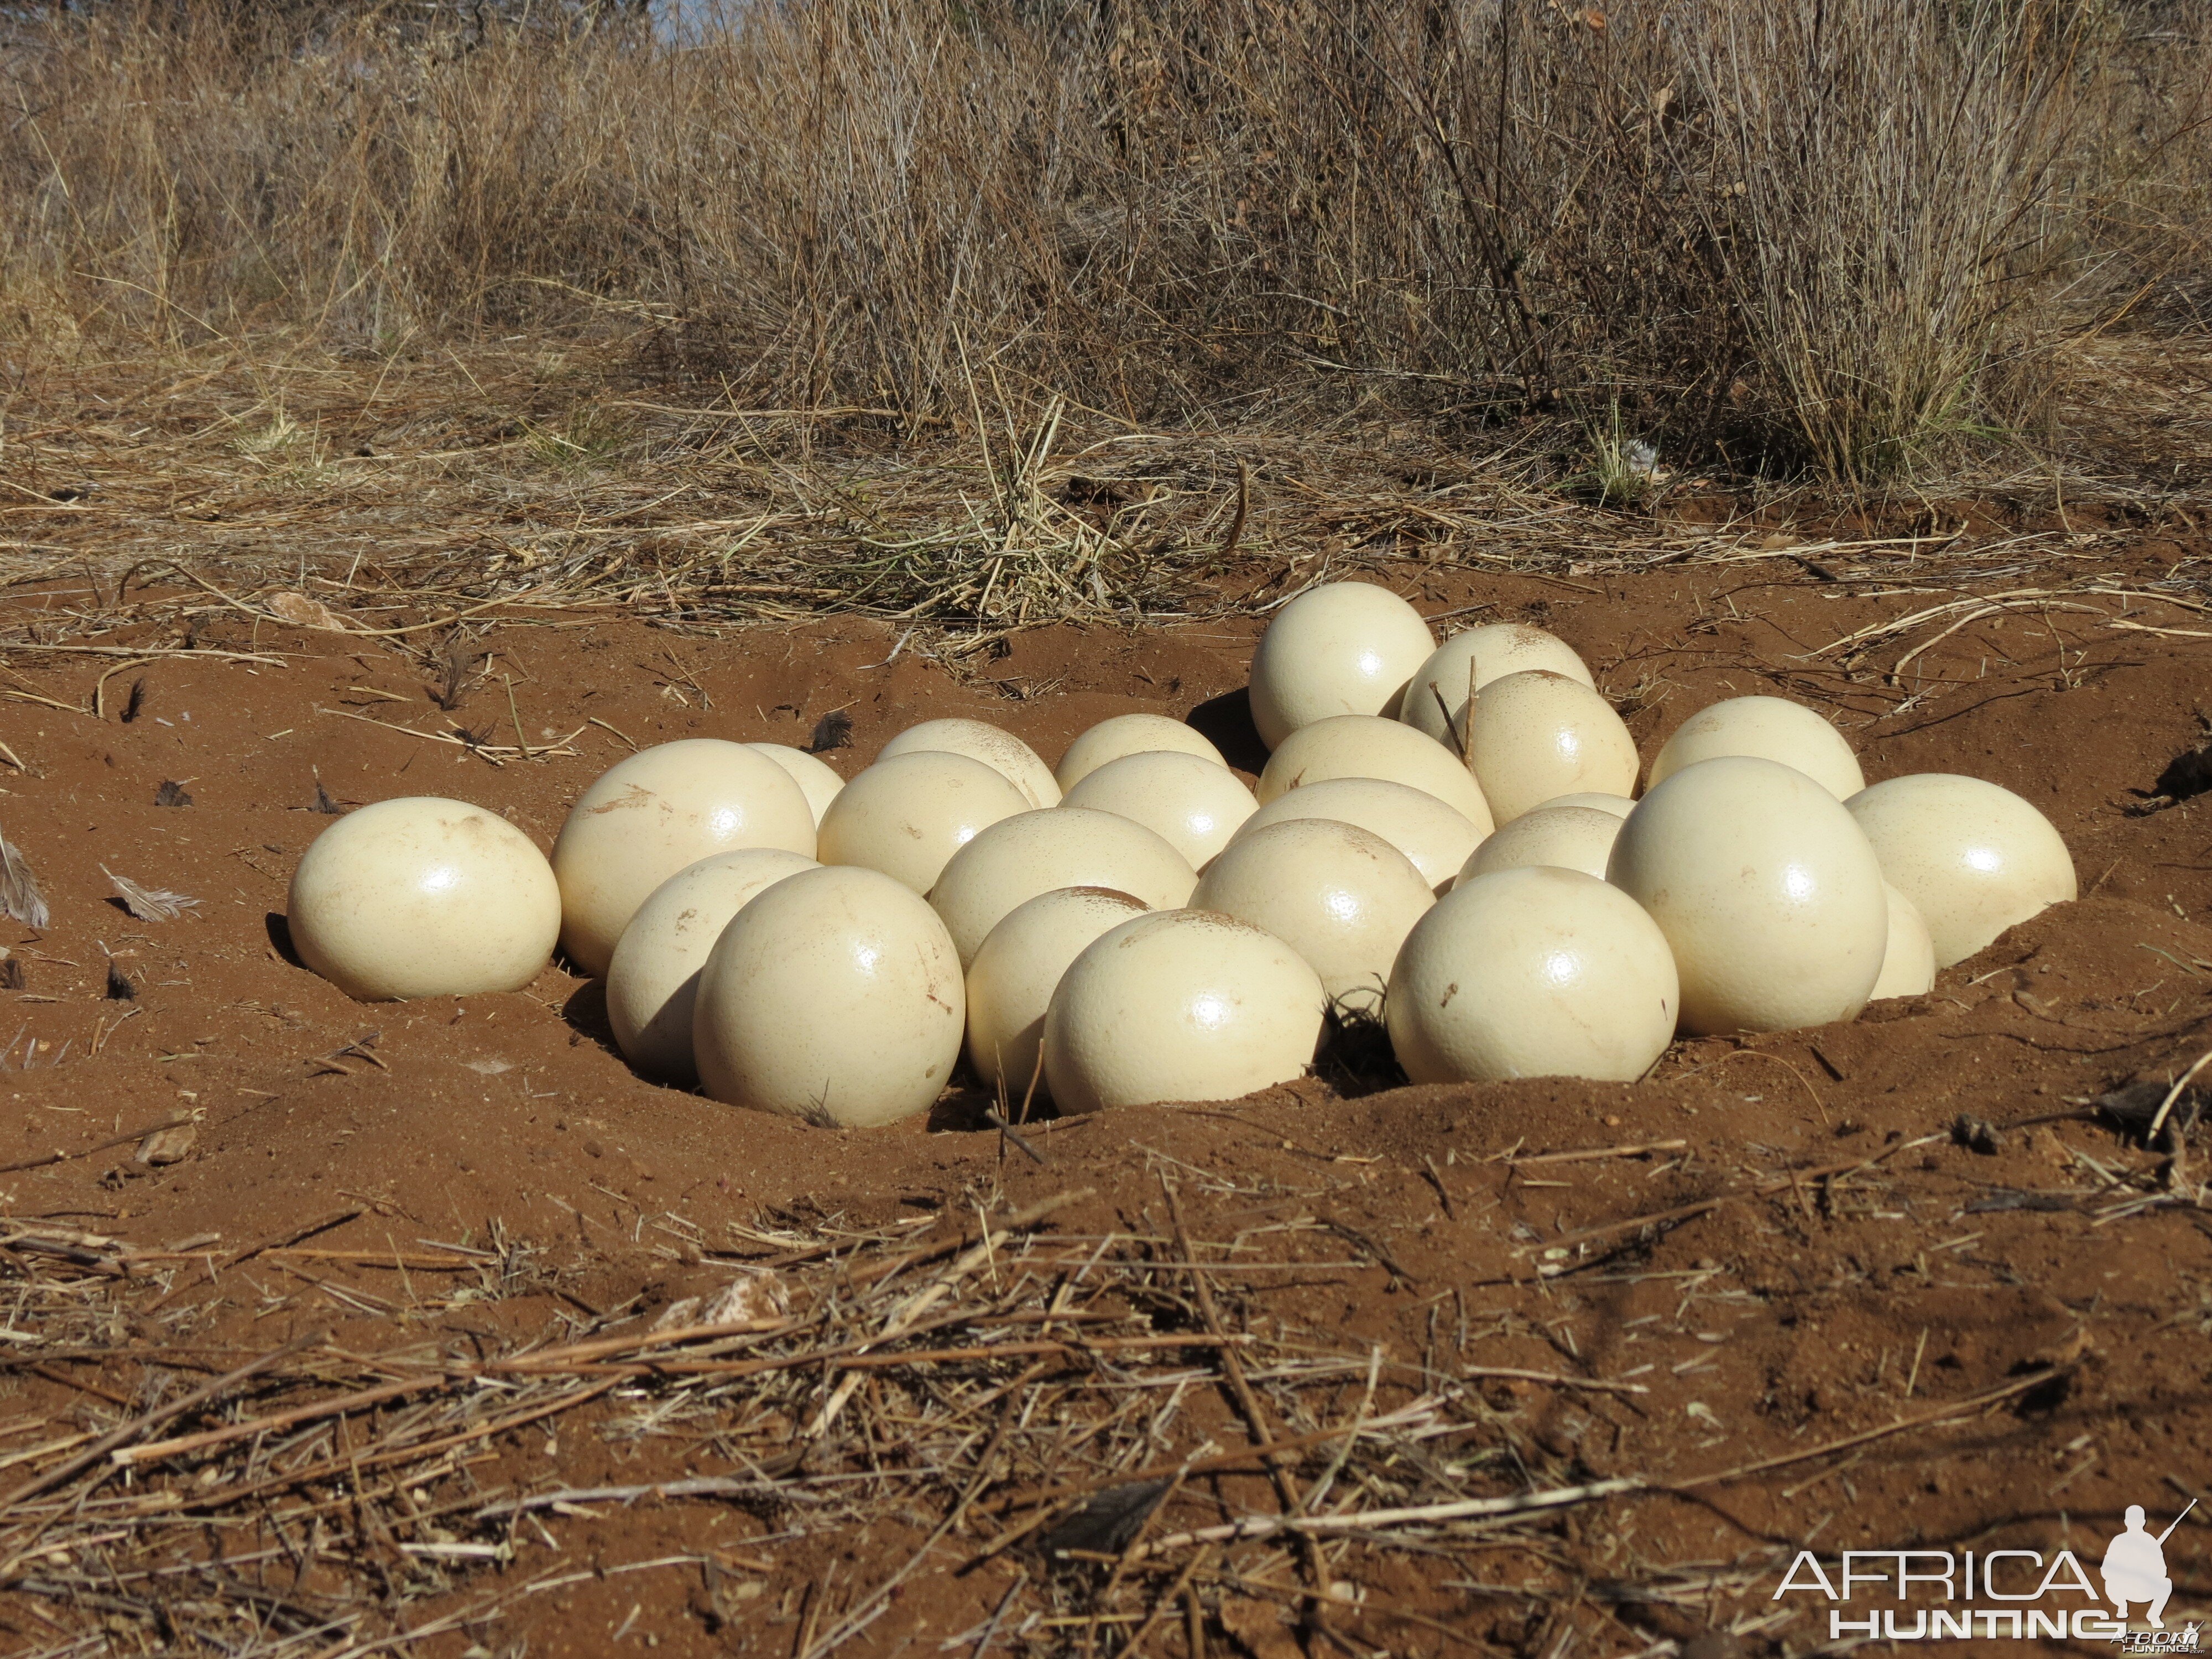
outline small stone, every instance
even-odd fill
[[[1966,1147],[1980,1155],[1993,1156],[1999,1152],[2002,1145],[2002,1133],[1990,1121],[1966,1114],[1960,1114],[1950,1128],[1954,1144]]]
[[[267,602],[269,611],[280,620],[295,626],[328,631],[347,631],[344,623],[324,605],[296,592],[284,592],[272,595]]]
[[[143,1165],[158,1167],[173,1164],[185,1160],[193,1152],[197,1137],[197,1127],[190,1122],[166,1126],[147,1136],[140,1144],[135,1155],[135,1161]]]

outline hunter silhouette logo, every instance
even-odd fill
[[[2164,1629],[2163,1612],[2174,1587],[2164,1564],[2163,1543],[2197,1503],[2195,1499],[2161,1532],[2154,1537],[2146,1531],[2146,1512],[2141,1505],[2130,1505],[2124,1515],[2125,1530],[2111,1540],[2103,1559],[2101,1572],[2108,1599],[2113,1603],[2118,1619],[2126,1620],[2130,1602],[2148,1602],[2147,1619],[2153,1628]]]

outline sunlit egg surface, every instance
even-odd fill
[[[370,1001],[517,990],[544,968],[560,927],[561,896],[555,876],[540,850],[514,825],[476,806],[443,798],[402,797],[372,804],[331,823],[303,854],[287,896],[287,923],[301,962],[349,995]]]
[[[1316,973],[1284,940],[1217,912],[1178,908],[1137,915],[1101,935],[1081,951],[1061,975],[1045,1012],[1042,1045],[1045,1080],[1062,1113],[1158,1102],[1228,1100],[1298,1077],[1311,1062],[1322,1032],[1326,996]]]
[[[1321,584],[1291,599],[1270,621],[1253,658],[1249,684],[1250,709],[1258,736],[1270,751],[1306,725],[1344,714],[1381,715],[1387,704],[1394,714],[1399,691],[1436,647],[1428,625],[1408,601],[1382,586],[1357,580]]]
[[[1954,774],[1907,774],[1867,787],[1844,803],[1879,859],[1884,878],[1917,909],[1928,931],[1939,969],[1962,961],[2045,908],[2081,896],[2071,852],[2052,822],[2022,796],[1984,779]]]
[[[968,1009],[957,956],[941,921],[920,895],[895,877],[862,866],[823,866],[784,876],[745,903],[719,934],[700,972],[693,1006],[692,1052],[704,1093],[728,1104],[857,1128],[886,1123],[924,1111],[936,1100],[958,1059]]]

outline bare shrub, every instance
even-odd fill
[[[2019,357],[2044,349],[2055,323],[2048,302],[2064,280],[2063,230],[2069,187],[2078,185],[2075,99],[2081,53],[2100,44],[2037,5],[1972,4],[1947,12],[1900,0],[1783,0],[1773,5],[1707,13],[1690,62],[1711,128],[1717,171],[1713,234],[1725,240],[1728,289],[1747,342],[1812,459],[1828,473],[1853,480],[1895,472],[1967,427],[2000,414],[1987,379],[2002,363],[2020,380]]]

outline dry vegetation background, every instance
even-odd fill
[[[1639,436],[1692,465],[1885,489],[2007,446],[2050,446],[2056,397],[2086,343],[2201,331],[2212,211],[2212,52],[2200,8],[2157,0],[1632,0],[1595,8],[1538,0],[825,0],[684,10],[681,31],[623,6],[240,6],[139,2],[7,9],[0,143],[0,304],[14,378],[84,354],[225,349],[274,361],[333,352],[389,364],[504,338],[617,341],[620,371],[751,408],[876,410],[902,435],[1060,396],[1079,417],[1158,428],[1256,428],[1320,409],[1414,414],[1452,434],[1535,420],[1572,433],[1601,489],[1636,491],[1615,450]]]

